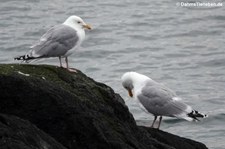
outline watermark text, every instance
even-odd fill
[[[222,7],[223,5],[223,3],[221,2],[178,2],[177,1],[176,6],[185,7]]]

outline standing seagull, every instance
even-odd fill
[[[122,77],[122,84],[125,89],[127,89],[130,97],[133,97],[139,101],[141,106],[145,111],[154,115],[154,120],[151,126],[152,127],[153,127],[156,120],[159,115],[159,123],[157,128],[159,129],[161,121],[163,116],[175,117],[185,119],[189,121],[198,120],[197,117],[203,118],[207,117],[207,115],[197,112],[199,111],[194,110],[188,105],[182,102],[180,98],[172,91],[170,89],[146,76],[135,72],[126,72]]]
[[[36,44],[32,46],[30,51],[24,55],[17,57],[13,58],[16,60],[22,60],[28,63],[29,62],[36,59],[54,57],[58,57],[60,62],[60,67],[62,67],[62,63],[61,58],[65,58],[66,66],[67,70],[71,71],[75,71],[71,69],[69,69],[68,60],[68,56],[69,56],[80,46],[83,41],[85,37],[85,33],[84,29],[91,29],[91,27],[84,22],[80,17],[76,16],[70,16],[64,23],[53,27],[44,34]]]

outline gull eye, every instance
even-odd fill
[[[82,22],[78,21],[76,22],[79,24]]]

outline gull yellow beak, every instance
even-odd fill
[[[90,25],[86,24],[82,26],[85,28],[91,30],[92,29]]]
[[[128,93],[130,97],[133,97],[133,94],[131,90],[129,89],[128,88]]]

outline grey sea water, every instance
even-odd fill
[[[220,2],[224,5],[220,7],[211,6],[213,7],[185,7],[180,4],[184,1],[163,0],[159,1],[145,0],[136,1],[136,0],[105,1],[99,0],[92,1],[74,0],[0,0],[0,63],[16,63],[13,59],[13,57],[26,53],[31,45],[37,41],[41,35],[51,27],[62,22],[70,15],[76,15],[81,16],[87,23],[92,24],[93,30],[86,32],[86,39],[83,43],[82,48],[69,58],[70,66],[79,69],[96,80],[105,83],[110,86],[123,97],[136,120],[138,125],[149,126],[153,120],[153,116],[145,114],[134,101],[128,97],[127,92],[122,88],[120,80],[121,75],[128,71],[136,71],[144,74],[172,89],[189,104],[196,109],[209,115],[209,117],[199,122],[189,122],[172,118],[164,118],[161,129],[175,134],[202,142],[212,149],[225,149],[225,35],[225,1],[210,0],[202,2]],[[59,63],[57,58],[51,58],[36,62],[36,64],[47,64],[58,65]]]

